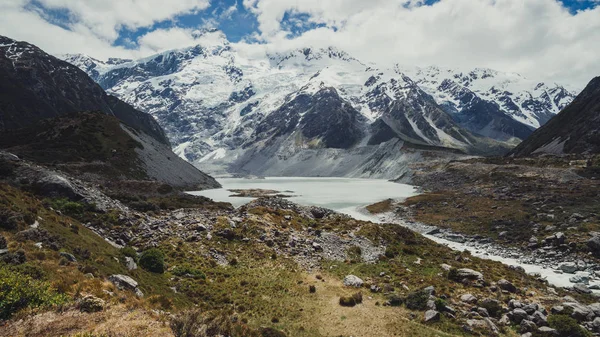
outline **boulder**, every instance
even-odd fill
[[[363,280],[358,277],[354,275],[348,275],[344,278],[343,283],[346,286],[359,288],[363,286],[364,282]]]
[[[547,321],[547,317],[542,312],[538,311],[537,311],[532,314],[532,319],[535,324],[539,327],[546,326],[548,325]]]
[[[435,295],[435,288],[433,286],[429,286],[423,289],[423,291],[427,293],[431,296]]]
[[[523,320],[525,320],[529,318],[529,316],[525,310],[519,308],[512,310],[512,319],[516,324],[520,324]]]
[[[536,335],[542,337],[558,337],[559,335],[558,331],[552,328],[545,326],[539,327]]]
[[[499,330],[495,324],[488,318],[484,318],[482,319],[469,319],[465,322],[470,329],[470,330],[474,329],[483,330],[489,332],[485,335],[487,336],[495,336],[499,335]]]
[[[594,312],[587,306],[574,302],[566,302],[562,304],[563,307],[570,308],[572,309],[572,313],[571,316],[577,320],[581,322],[581,321],[585,321],[592,318],[595,316]]]
[[[573,274],[578,271],[578,267],[576,263],[572,262],[564,262],[559,265],[559,270],[560,270],[565,273],[568,273]]]
[[[474,270],[466,268],[460,268],[462,269],[457,269],[456,274],[456,278],[458,279],[479,280],[483,280],[483,274]]]
[[[132,278],[128,276],[119,274],[115,274],[117,275],[112,275],[108,277],[108,280],[115,285],[118,289],[123,290],[130,290],[134,291],[138,288],[138,283]]]
[[[581,273],[569,278],[569,281],[573,283],[579,283],[587,285],[589,284],[589,274],[587,273]]]
[[[584,294],[591,294],[592,292],[592,290],[588,288],[585,284],[582,284],[578,283],[573,286],[573,289],[577,292]]]
[[[589,249],[592,253],[596,255],[600,254],[600,236],[595,236],[588,240],[587,245]]]
[[[135,270],[138,268],[136,263],[134,259],[131,257],[125,257],[125,264],[129,271],[134,270]]]
[[[440,314],[438,311],[434,310],[427,310],[424,315],[424,322],[427,323],[432,322],[436,322],[440,320]]]
[[[466,303],[473,304],[477,302],[477,298],[473,295],[468,293],[467,294],[463,294],[460,298],[461,301]]]
[[[498,287],[503,290],[513,293],[517,292],[517,288],[510,282],[504,279],[502,279],[497,282]]]
[[[528,320],[524,319],[526,320],[522,320],[520,324],[520,333],[534,332],[537,331],[537,327],[535,323],[532,321]]]
[[[70,262],[77,262],[77,260],[75,256],[69,253],[63,252],[62,253],[61,251],[60,256],[64,258]]]

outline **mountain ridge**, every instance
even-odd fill
[[[176,153],[204,169],[208,162],[219,156],[221,164],[217,171],[233,173],[231,169],[240,165],[234,162],[242,155],[238,149],[251,147],[254,131],[274,113],[300,95],[314,95],[324,88],[334,88],[343,100],[362,115],[366,124],[387,124],[387,131],[395,130],[386,136],[370,134],[374,127],[363,126],[364,139],[353,144],[364,146],[392,136],[419,145],[450,148],[472,154],[501,154],[533,132],[535,124],[543,124],[548,116],[558,112],[555,102],[568,101],[572,94],[561,86],[547,86],[534,93],[538,85],[515,75],[482,69],[468,73],[449,73],[438,70],[442,75],[432,79],[429,72],[401,68],[381,69],[363,62],[336,48],[304,48],[282,53],[249,56],[237,50],[218,32],[206,33],[198,45],[167,51],[135,61],[96,62],[82,56],[72,55],[65,58],[85,70],[109,92],[156,117],[171,139]],[[421,100],[421,106],[405,102],[413,95],[432,97]],[[438,89],[444,80],[458,90]],[[494,76],[499,76],[498,83],[486,87]],[[553,89],[552,95],[541,95],[547,87]],[[522,92],[506,94],[513,86]],[[395,102],[404,102],[394,104],[396,111],[390,114],[390,105]],[[430,117],[422,117],[425,110],[429,111]],[[287,128],[285,122],[278,127]]]
[[[124,180],[147,180],[167,184],[180,189],[186,188],[197,189],[220,186],[215,180],[178,157],[172,152],[170,143],[163,130],[153,117],[108,94],[83,71],[68,63],[51,56],[35,46],[0,36],[0,141],[0,147],[13,153],[44,164],[59,166],[63,169],[102,183]]]

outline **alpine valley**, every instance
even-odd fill
[[[277,176],[336,176],[394,178],[404,174],[408,163],[417,162],[425,156],[450,156],[454,154],[493,155],[503,154],[528,136],[571,102],[576,93],[556,83],[540,83],[515,74],[477,68],[463,71],[430,67],[424,68],[397,66],[389,68],[363,62],[340,50],[307,48],[281,53],[252,53],[236,50],[219,31],[210,30],[198,35],[199,45],[169,51],[138,60],[111,59],[105,62],[83,55],[65,55],[63,59],[79,67],[107,91],[140,110],[150,113],[165,130],[177,154],[204,170],[214,174]]]
[[[51,337],[214,337],[417,336],[600,337],[600,79],[596,76],[579,94],[559,84],[528,80],[520,75],[479,68],[464,70],[371,65],[335,48],[290,50],[284,53],[261,53],[229,43],[221,32],[212,30],[197,34],[199,44],[136,60],[110,59],[104,62],[84,55],[53,56],[30,43],[0,36],[0,336]]]

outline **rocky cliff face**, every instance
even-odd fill
[[[600,154],[600,77],[595,77],[588,85],[576,98],[573,102],[545,125],[538,130],[511,152],[512,156],[520,157],[541,154],[552,154],[556,155],[569,154]]]

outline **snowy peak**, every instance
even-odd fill
[[[513,119],[532,128],[537,128],[545,123],[574,99],[575,94],[557,84],[548,85],[544,83],[529,80],[516,73],[506,73],[484,68],[477,68],[470,71],[462,71],[454,69],[444,69],[437,67],[428,67],[426,68],[403,68],[406,73],[410,76],[426,91],[432,95],[439,104],[460,111],[462,106],[471,98],[476,96],[486,101],[497,105],[504,114]]]
[[[527,137],[537,127],[558,111],[558,107],[571,100],[571,95],[565,88],[531,82],[518,75],[480,68],[462,71],[434,67],[422,68],[396,66],[389,68],[368,65],[336,48],[301,48],[289,52],[249,56],[228,43],[220,33],[214,31],[200,34],[197,45],[161,53],[135,61],[119,60],[103,62],[83,57],[67,58],[91,75],[106,90],[155,117],[167,132],[178,154],[203,165],[216,159],[229,163],[244,160],[252,162],[258,155],[287,157],[301,150],[325,148],[352,149],[356,146],[374,146],[396,139],[425,146],[450,147],[465,152],[484,154],[491,147],[503,147],[489,137],[502,142],[516,142]],[[347,143],[334,139],[340,135],[340,125],[351,132]],[[267,147],[273,152],[263,154]]]

